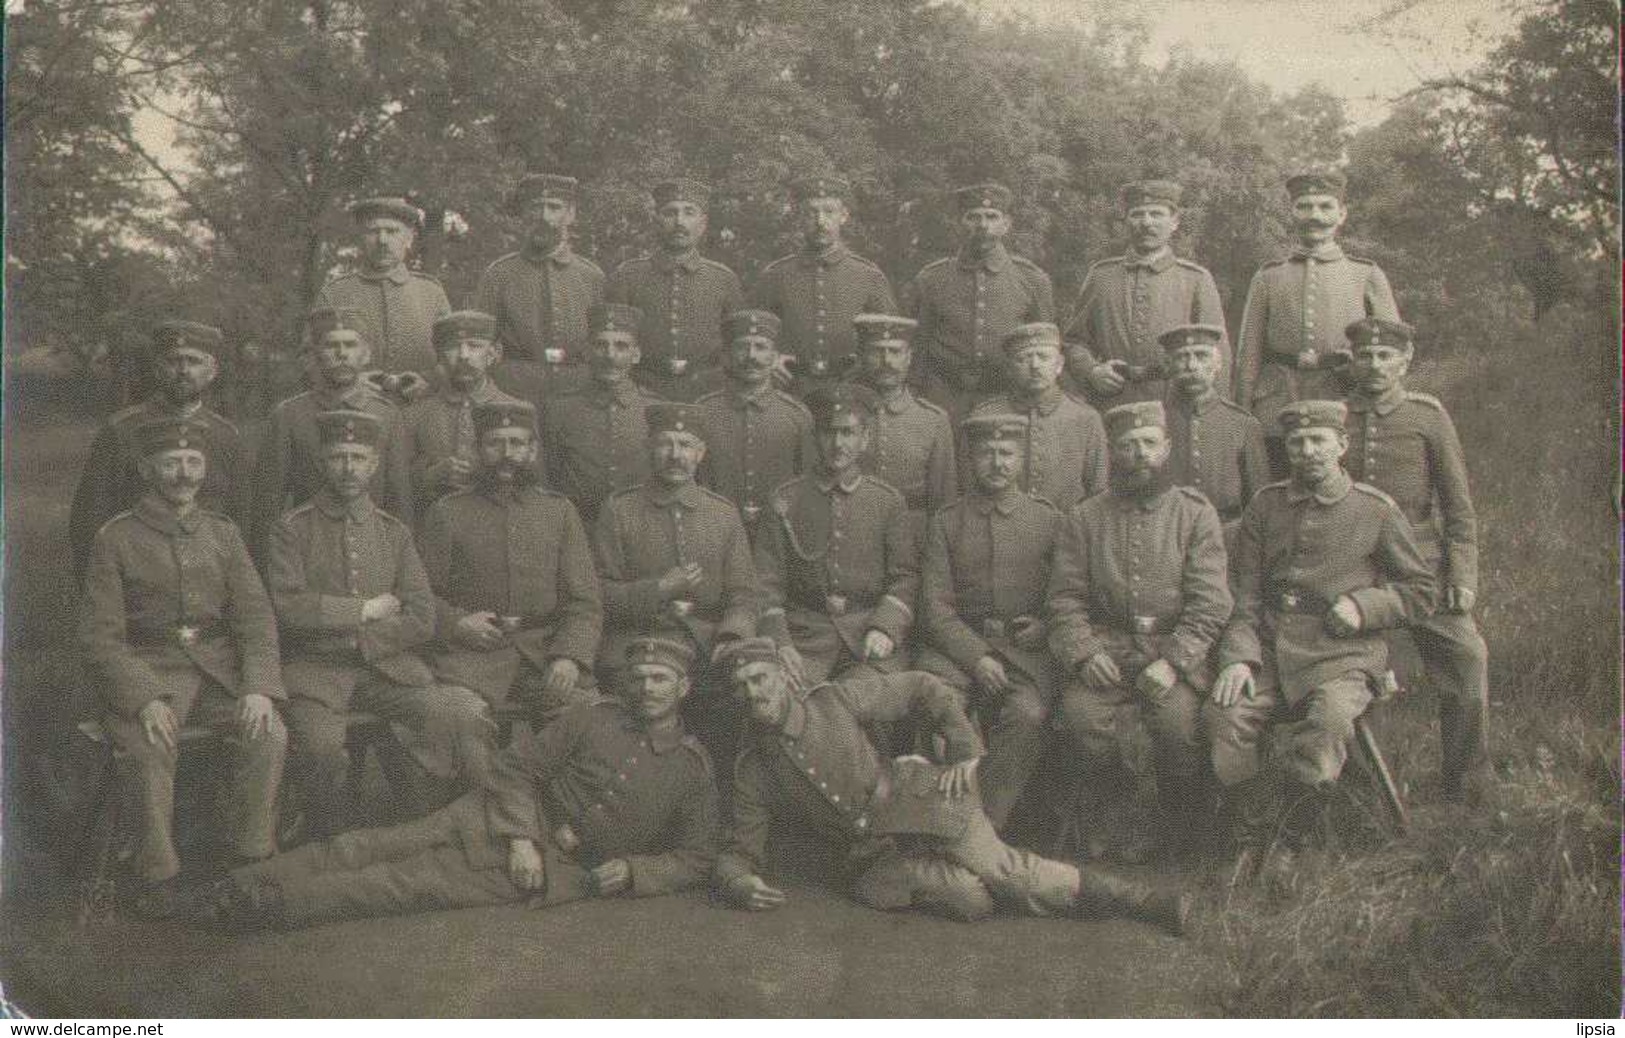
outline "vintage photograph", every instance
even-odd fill
[[[1619,0],[5,0],[4,650],[0,670],[0,1014],[45,1018],[1604,1018],[1621,1013]]]

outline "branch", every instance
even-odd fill
[[[227,241],[233,240],[229,226],[206,206],[137,140],[134,135],[124,131],[114,130],[114,135],[128,148],[147,163],[181,200],[194,210],[216,235]]]

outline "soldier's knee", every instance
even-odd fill
[[[995,912],[996,905],[987,887],[967,870],[958,868],[944,871],[934,882],[923,885],[914,892],[913,905],[919,910],[963,922],[970,922],[986,918]]]
[[[1042,729],[1048,718],[1048,711],[1036,691],[1028,688],[1018,688],[1006,697],[1001,707],[1000,723],[1014,727],[1032,730]]]

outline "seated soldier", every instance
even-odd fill
[[[221,732],[230,751],[230,775],[222,800],[231,848],[240,859],[260,859],[274,852],[274,810],[288,735],[272,703],[285,697],[277,655],[277,632],[269,601],[236,527],[221,515],[201,509],[195,501],[207,477],[209,427],[189,419],[158,419],[133,431],[139,470],[149,489],[133,508],[107,521],[93,541],[81,605],[79,640],[106,708],[103,722],[115,746],[114,765],[139,808],[132,869],[160,902],[181,868],[172,839],[174,782],[180,728],[187,723]]]
[[[685,645],[652,639],[629,642],[620,699],[577,705],[539,733],[524,726],[500,761],[498,788],[489,794],[472,791],[422,819],[391,827],[354,830],[240,870],[184,899],[188,914],[198,922],[237,929],[255,926],[300,927],[349,918],[411,911],[492,905],[524,900],[539,908],[591,897],[647,897],[676,891],[703,883],[713,864],[718,837],[716,794],[709,757],[697,741],[682,732],[677,710],[690,688],[686,670],[693,656]]]
[[[1099,870],[1046,859],[1002,843],[984,812],[975,777],[983,745],[949,688],[925,672],[860,673],[801,692],[794,691],[771,639],[756,637],[731,644],[725,652],[737,699],[749,710],[751,725],[735,767],[733,784],[734,828],[716,862],[715,885],[734,904],[756,911],[780,907],[786,896],[763,880],[770,832],[794,825],[847,852],[853,878],[852,896],[878,909],[920,908],[968,921],[990,915],[998,901],[1037,915],[1083,911],[1127,914],[1182,934],[1190,908],[1189,895],[1160,894],[1147,884]],[[912,715],[929,719],[946,741],[949,764],[937,765],[915,757],[890,758],[880,754],[864,733],[865,725]]]
[[[495,709],[514,699],[525,706],[538,726],[551,722],[567,706],[596,699],[592,671],[600,637],[603,613],[600,589],[587,536],[574,507],[565,497],[537,486],[535,410],[529,403],[509,399],[479,404],[472,417],[478,453],[472,488],[443,497],[425,517],[421,554],[436,600],[439,649],[429,659],[438,681],[474,689]]]
[[[365,412],[333,411],[316,415],[325,485],[311,501],[285,514],[273,532],[267,560],[267,584],[282,631],[285,679],[292,694],[286,710],[308,833],[328,836],[340,826],[342,783],[347,771],[347,711],[363,709],[412,731],[407,744],[429,772],[445,777],[457,775],[478,788],[487,784],[495,729],[479,696],[464,688],[437,686],[428,667],[413,651],[433,636],[436,605],[407,525],[373,505],[367,486],[380,461],[378,445],[385,433],[385,423]]]

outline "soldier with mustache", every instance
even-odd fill
[[[958,494],[954,436],[945,409],[916,395],[908,384],[913,362],[912,337],[919,323],[911,319],[883,313],[863,313],[854,318],[858,344],[858,379],[875,392],[876,404],[869,447],[861,462],[863,470],[903,494],[915,533],[922,533],[928,515],[952,502]]]

